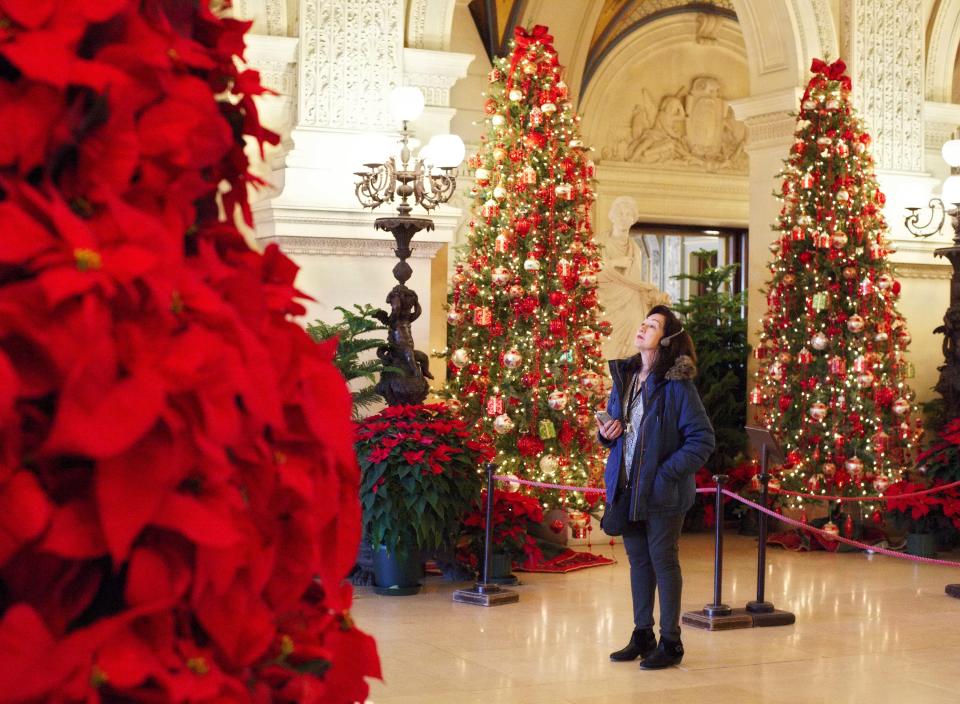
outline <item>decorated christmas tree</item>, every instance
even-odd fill
[[[580,139],[579,119],[571,107],[552,39],[543,26],[528,31],[518,27],[509,57],[494,60],[485,105],[487,131],[472,164],[476,169],[476,183],[466,251],[453,276],[448,318],[448,396],[465,417],[478,420],[478,431],[494,438],[500,471],[542,481],[582,485],[595,482],[602,469],[602,452],[595,440],[596,429],[592,412],[604,397],[600,340],[607,324],[599,319],[596,286],[600,260],[590,224],[593,166]],[[542,495],[549,505],[580,505],[580,494],[549,492]]]
[[[770,245],[774,254],[767,294],[768,309],[755,355],[761,360],[750,399],[758,409],[758,419],[777,435],[788,457],[780,472],[781,488],[828,495],[865,496],[881,494],[913,464],[921,422],[906,378],[911,374],[903,355],[911,337],[895,304],[901,289],[887,256],[892,250],[881,210],[885,199],[877,184],[869,150],[870,140],[850,102],[850,84],[842,60],[830,65],[814,60],[813,75],[803,97],[791,153],[782,174],[782,207],[776,228],[782,235]]]

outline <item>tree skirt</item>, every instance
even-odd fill
[[[588,552],[578,552],[571,549],[566,549],[556,556],[531,565],[527,563],[522,564],[516,563],[512,570],[539,573],[565,573],[587,568],[615,564],[615,560]]]
[[[772,534],[767,537],[767,544],[778,546],[795,551],[808,551],[823,550],[833,552],[857,551],[858,548],[828,539],[818,534],[797,529]],[[900,549],[904,545],[891,545],[883,531],[870,526],[864,526],[862,536],[854,539],[866,544],[893,549]]]

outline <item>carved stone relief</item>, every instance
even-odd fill
[[[924,38],[922,16],[922,0],[849,0],[841,4],[841,26],[844,54],[851,62],[854,101],[874,139],[874,155],[880,170],[923,171],[924,126],[922,117],[924,97],[923,72]]]
[[[601,154],[604,160],[688,167],[714,172],[746,173],[748,165],[744,149],[746,136],[745,126],[735,119],[731,107],[721,95],[720,80],[709,75],[693,78],[689,87],[683,87],[674,94],[668,94],[656,101],[646,88],[640,90],[640,103],[635,106],[628,129],[622,131],[619,139],[602,149]]]
[[[299,125],[303,126],[336,127],[351,129],[386,129],[395,127],[386,105],[386,98],[391,88],[399,84],[402,74],[403,0],[301,0]]]
[[[717,32],[721,24],[721,20],[720,16],[713,14],[705,14],[701,13],[696,16],[696,25],[695,42],[698,44],[707,44],[712,45],[717,43]]]

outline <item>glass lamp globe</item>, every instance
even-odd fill
[[[951,139],[942,145],[941,153],[945,162],[952,167],[956,167],[960,166],[960,139]]]
[[[447,134],[433,136],[429,143],[421,152],[421,158],[432,165],[441,168],[456,168],[463,161],[465,154],[465,146],[459,135]],[[428,153],[429,157],[424,155],[424,151]]]
[[[395,120],[400,121],[412,121],[416,119],[422,114],[424,107],[424,96],[419,88],[412,86],[398,86],[391,91],[388,100],[389,108]]]
[[[941,193],[941,198],[946,205],[950,205],[960,203],[960,175],[951,175],[944,182]]]

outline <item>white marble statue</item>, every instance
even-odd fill
[[[638,210],[635,199],[623,195],[613,202],[609,215],[613,229],[600,239],[604,259],[598,289],[600,303],[605,309],[606,316],[612,325],[612,332],[603,345],[604,358],[609,359],[630,357],[636,352],[633,341],[637,329],[646,316],[649,309],[658,304],[669,304],[669,296],[642,279],[642,251],[639,245],[629,237],[629,230],[638,218]]]

